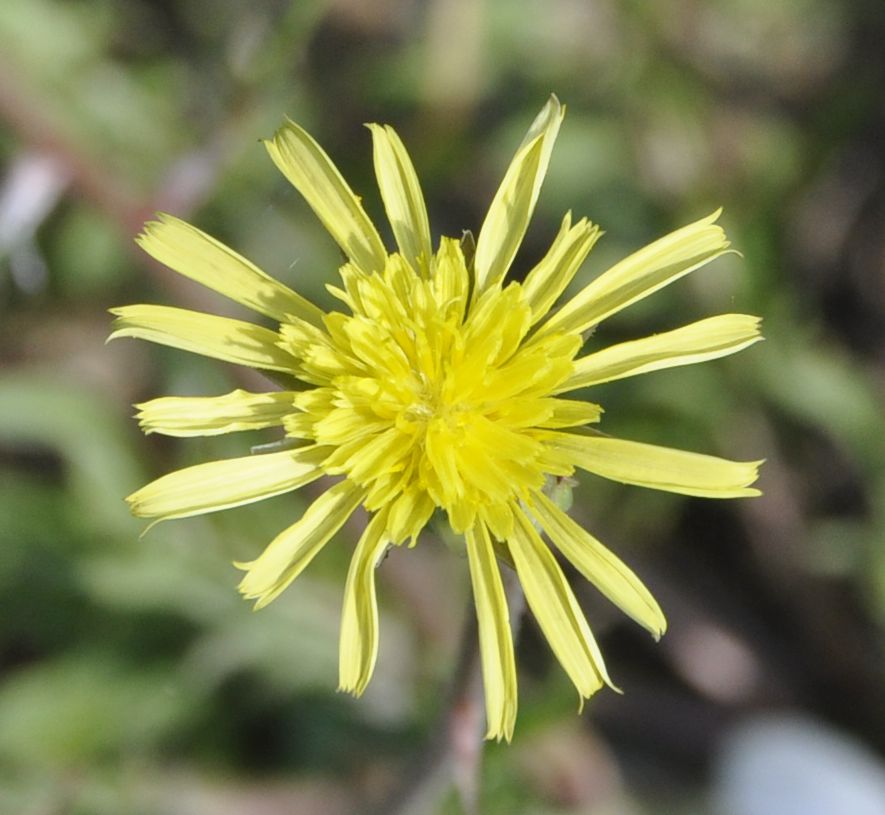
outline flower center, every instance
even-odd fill
[[[528,490],[539,489],[544,482],[543,442],[536,432],[554,413],[553,387],[569,375],[580,339],[556,337],[535,343],[524,342],[531,326],[531,311],[518,284],[492,288],[470,302],[469,274],[457,242],[445,239],[433,260],[431,277],[423,279],[397,255],[390,256],[383,274],[364,275],[345,266],[342,270],[345,290],[333,292],[350,306],[353,316],[331,315],[326,322],[328,337],[323,348],[314,341],[297,349],[307,374],[320,386],[298,397],[295,404],[305,413],[294,416],[290,429],[307,428],[301,434],[333,449],[324,466],[330,474],[344,474],[369,489],[366,507],[382,506],[407,487],[425,492],[436,506],[446,509],[456,531],[463,531],[479,513],[498,512]]]

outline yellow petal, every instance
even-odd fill
[[[151,305],[135,305],[111,309],[111,313],[117,316],[109,340],[124,337],[134,337],[222,360],[255,368],[279,371],[292,374],[297,364],[295,358],[278,346],[279,336],[271,330],[246,322],[172,307]]]
[[[514,522],[513,506],[505,501],[488,501],[479,505],[478,518],[497,541],[506,541],[512,533]]]
[[[195,227],[173,216],[160,213],[157,220],[146,224],[143,233],[135,241],[152,257],[175,271],[248,307],[281,322],[285,320],[288,313],[317,324],[321,321],[322,311],[303,297],[268,275],[228,247]]]
[[[295,412],[294,393],[285,391],[260,394],[246,392],[239,389],[220,397],[162,397],[135,406],[140,410],[136,416],[143,431],[148,434],[155,432],[178,437],[217,435],[232,432],[258,429],[282,425],[286,416]]]
[[[248,571],[238,587],[243,595],[250,599],[256,599],[255,609],[263,607],[274,599],[301,573],[333,535],[340,529],[360,503],[365,493],[363,489],[346,480],[330,488],[313,503],[299,520],[275,538],[257,559],[248,563],[235,563],[237,567]]]
[[[326,153],[309,134],[291,120],[286,122],[265,145],[274,163],[303,196],[327,230],[351,261],[365,273],[383,271],[387,255],[378,233],[365,212],[359,200]]]
[[[585,331],[609,316],[654,292],[725,253],[729,245],[722,228],[714,223],[719,216],[718,211],[707,217],[667,235],[626,258],[601,275],[570,300],[539,329],[538,336],[554,331],[568,333]]]
[[[760,491],[748,486],[757,480],[760,461],[737,462],[702,454],[602,436],[589,436],[561,433],[550,433],[551,444],[558,452],[570,457],[574,465],[597,475],[624,483],[699,497],[724,498],[746,497],[759,495]]]
[[[483,379],[493,373],[500,364],[513,357],[530,327],[530,310],[521,297],[519,284],[514,283],[507,286],[502,292],[490,291],[479,299],[470,310],[462,333],[464,345],[470,351],[458,363],[453,372],[463,382],[473,382],[476,387],[484,387]]]
[[[378,613],[375,583],[375,570],[390,542],[385,534],[386,512],[382,511],[375,514],[359,540],[350,564],[346,581],[339,642],[339,690],[351,692],[357,697],[363,693],[373,673],[378,651]]]
[[[486,738],[511,740],[517,711],[517,679],[513,644],[506,598],[501,577],[487,529],[481,522],[467,531],[465,537],[478,624],[487,724]]]
[[[585,218],[571,227],[571,216],[569,212],[564,219],[559,233],[545,256],[528,274],[523,285],[524,296],[532,309],[532,325],[545,316],[572,280],[589,253],[602,233],[598,226],[591,223]]]
[[[407,152],[398,135],[390,126],[370,124],[369,128],[373,137],[375,171],[386,212],[396,239],[400,252],[410,264],[424,276],[428,277],[432,248],[429,223],[424,199],[416,172]]]
[[[350,478],[359,483],[365,483],[377,477],[401,470],[405,466],[405,456],[411,452],[414,443],[413,438],[394,427],[386,430],[362,441],[361,450],[348,458],[347,471]]]
[[[210,462],[172,472],[148,484],[127,498],[132,513],[138,517],[167,519],[188,517],[252,503],[296,489],[318,478],[322,473],[320,465],[327,452],[314,447]]]
[[[605,684],[612,685],[606,671],[603,659],[592,633],[568,583],[550,549],[545,545],[532,525],[521,511],[517,511],[513,533],[507,542],[528,604],[555,655],[583,698],[588,698]]]
[[[356,373],[361,370],[360,365],[347,351],[334,341],[327,331],[300,320],[294,319],[280,326],[280,341],[282,346],[290,351],[293,356],[299,360],[299,378],[312,384],[325,385],[337,376]]]
[[[574,373],[556,392],[562,392],[667,368],[697,363],[733,354],[762,339],[759,332],[760,318],[742,314],[726,314],[707,318],[672,331],[612,346],[575,361]]]
[[[451,238],[442,237],[440,241],[439,249],[436,256],[436,266],[432,281],[432,285],[436,293],[436,302],[447,305],[447,310],[458,323],[462,322],[467,301],[470,282],[466,267],[464,255],[459,241]]]
[[[603,410],[600,405],[589,402],[561,399],[549,399],[553,409],[551,415],[537,425],[538,427],[553,428],[573,427],[599,421]]]
[[[612,552],[580,526],[543,493],[536,493],[531,500],[530,511],[555,545],[572,564],[610,600],[629,616],[650,631],[657,640],[666,630],[666,620],[657,602],[631,569]]]
[[[387,533],[393,543],[399,545],[407,538],[411,538],[413,544],[430,518],[435,508],[435,504],[426,491],[416,486],[411,486],[402,493],[392,504],[389,515]]]
[[[477,295],[503,280],[522,241],[535,206],[548,166],[551,152],[566,110],[552,94],[549,100],[533,122],[515,155],[493,200],[478,236],[474,263]]]

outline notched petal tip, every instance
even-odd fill
[[[765,459],[743,462],[736,462],[736,463],[745,467],[746,482],[740,486],[750,487],[759,477],[759,470],[766,461]],[[755,491],[759,494],[762,494],[757,490]]]
[[[745,463],[749,470],[748,479],[745,486],[745,493],[740,497],[759,497],[763,495],[762,490],[756,487],[750,486],[758,480],[760,474],[759,471],[766,461],[766,459],[759,460]]]
[[[129,305],[125,306],[113,307],[107,309],[108,313],[115,318],[112,324],[113,333],[107,338],[106,342],[119,337],[119,328],[125,319],[126,315],[130,313],[132,309],[144,308],[144,305]]]
[[[359,689],[354,685],[350,684],[344,685],[346,684],[339,683],[336,689],[336,692],[349,694],[355,698],[360,698],[364,690]]]
[[[661,615],[659,626],[656,630],[647,629],[655,642],[659,642],[666,633],[668,628],[667,619]]]
[[[133,240],[140,245],[147,238],[151,236],[156,230],[171,220],[175,220],[175,217],[161,211],[155,211],[152,218],[145,221],[142,225],[141,230]]]
[[[512,724],[496,727],[490,727],[486,732],[484,736],[484,740],[489,741],[493,740],[498,743],[504,742],[509,745],[512,741],[514,728]]]
[[[144,487],[125,497],[124,500],[133,516],[140,519],[153,519],[145,529],[140,533],[139,537],[143,537],[151,529],[157,524],[168,519],[164,516],[157,516],[146,508],[144,497]]]

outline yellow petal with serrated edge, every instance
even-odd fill
[[[153,258],[177,272],[247,307],[282,322],[289,313],[318,325],[324,312],[303,297],[268,275],[227,246],[193,226],[171,215],[159,213],[157,221],[148,222],[136,242]]]
[[[356,196],[326,153],[308,133],[289,119],[265,145],[274,163],[302,195],[329,233],[354,264],[365,273],[380,272],[384,268],[387,255],[379,235]]]
[[[548,418],[538,423],[537,427],[550,428],[561,428],[578,426],[598,422],[601,417],[603,410],[601,406],[590,402],[562,399],[550,399],[549,402],[552,406],[552,413]]]
[[[503,280],[521,243],[535,207],[543,180],[546,174],[552,149],[566,110],[552,94],[549,100],[533,122],[515,155],[491,204],[478,236],[474,261],[477,295]]]
[[[322,475],[321,464],[327,452],[314,447],[243,457],[205,463],[178,470],[161,477],[141,488],[126,499],[133,514],[139,517],[166,519],[187,517],[217,511],[247,504],[297,489]]]
[[[400,251],[408,262],[426,278],[429,274],[432,247],[429,222],[425,203],[418,178],[410,158],[397,133],[388,125],[368,124],[373,138],[374,167],[385,209]]]
[[[517,710],[517,676],[508,607],[501,577],[487,529],[481,522],[465,532],[466,545],[478,624],[487,724],[486,738],[504,739],[509,742],[512,738]]]
[[[561,229],[546,255],[528,274],[523,285],[524,296],[532,308],[532,325],[545,316],[572,280],[589,253],[602,233],[598,226],[591,223],[585,218],[571,227],[571,216],[569,212],[563,220]]]
[[[602,436],[589,436],[552,432],[549,437],[552,447],[578,467],[600,476],[619,482],[698,497],[729,498],[757,496],[761,493],[748,485],[756,481],[762,461],[738,462],[698,453]]]
[[[666,631],[666,620],[657,602],[631,569],[613,553],[585,530],[542,493],[537,493],[532,497],[529,510],[554,544],[573,565],[610,600],[629,616],[648,630],[658,639]]]
[[[614,687],[607,674],[602,656],[594,637],[567,581],[550,549],[546,546],[524,513],[516,510],[514,531],[507,543],[529,606],[554,653],[582,697],[588,698],[605,684]]]
[[[233,363],[292,374],[297,364],[293,356],[278,346],[279,336],[271,330],[246,322],[173,307],[150,305],[134,305],[111,309],[111,313],[117,316],[109,340],[124,337],[134,337]]]
[[[540,327],[538,337],[553,331],[571,333],[585,331],[609,316],[715,259],[727,251],[729,244],[721,227],[714,223],[720,215],[720,210],[707,217],[673,232],[654,242],[618,263],[589,284]]]
[[[763,339],[759,332],[760,318],[742,314],[726,314],[708,318],[671,331],[608,347],[575,361],[573,374],[556,391],[563,392],[663,369],[707,361],[735,353]]]
[[[284,425],[284,419],[294,411],[294,393],[285,391],[259,394],[239,390],[217,397],[162,397],[135,406],[140,410],[136,416],[143,431],[147,434],[154,433],[180,437],[217,435],[231,432],[251,430]]]
[[[373,516],[358,542],[349,567],[345,588],[339,642],[339,690],[350,692],[357,696],[362,694],[371,678],[375,666],[378,650],[378,613],[375,583],[375,570],[383,556],[389,542],[385,534],[386,510],[382,511]]]
[[[299,520],[275,538],[256,560],[246,563],[235,563],[237,567],[248,571],[238,587],[241,593],[249,599],[256,599],[255,608],[261,608],[273,600],[303,571],[329,539],[341,528],[363,499],[365,490],[346,480],[335,485],[314,501]]]

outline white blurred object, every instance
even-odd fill
[[[0,185],[0,259],[9,254],[11,272],[16,284],[24,291],[32,293],[42,288],[46,281],[47,271],[45,263],[34,243],[36,230],[54,208],[70,181],[70,173],[57,158],[46,153],[26,152],[13,159]]]
[[[788,715],[772,715],[749,720],[737,726],[724,741],[717,760],[713,790],[713,812],[721,815],[881,815],[885,812],[885,766],[881,759],[852,738],[833,730],[813,719]]]
[[[684,679],[711,699],[727,704],[736,704],[750,697],[762,681],[762,673],[757,659],[747,644],[735,634],[711,622],[698,620],[676,632],[670,637],[668,647],[676,669]]]

